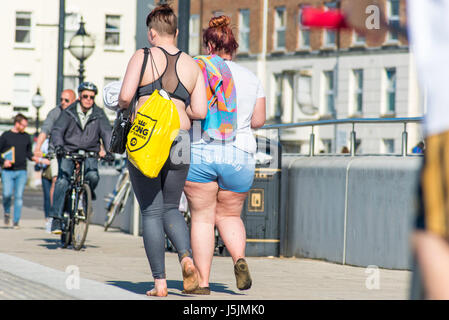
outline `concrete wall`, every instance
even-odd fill
[[[376,265],[380,267],[396,269],[410,269],[410,259],[409,237],[415,212],[417,181],[421,158],[415,157],[362,157],[358,158],[342,157],[307,157],[297,158],[289,157],[284,163],[283,168],[284,176],[288,176],[288,181],[282,181],[281,193],[285,195],[281,223],[281,255],[321,259],[339,263],[360,266]]]

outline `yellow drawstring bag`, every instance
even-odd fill
[[[166,91],[156,89],[139,109],[127,137],[127,142],[126,147],[129,161],[146,176],[150,178],[156,178],[169,156],[171,146],[179,131],[180,127],[179,115],[176,107]]]

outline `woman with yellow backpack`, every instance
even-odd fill
[[[188,131],[191,125],[191,120],[205,118],[207,111],[207,101],[203,76],[197,63],[188,55],[180,51],[175,45],[178,33],[176,16],[170,6],[164,4],[153,9],[147,17],[148,39],[153,48],[139,50],[130,58],[119,96],[119,105],[121,109],[132,108],[135,94],[137,101],[133,114],[133,123],[127,139],[128,166],[133,189],[140,206],[142,217],[144,246],[150,265],[155,285],[153,289],[146,293],[150,296],[168,296],[165,270],[165,233],[176,248],[181,265],[185,291],[189,292],[198,288],[198,275],[192,259],[189,231],[183,216],[178,209],[181,196],[189,169],[190,155],[190,141]]]

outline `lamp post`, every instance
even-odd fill
[[[44,98],[41,96],[39,87],[38,86],[36,93],[33,95],[32,100],[32,104],[36,109],[36,136],[39,132],[39,110],[45,102]]]
[[[84,26],[85,24],[81,16],[80,26],[78,30],[71,40],[70,39],[69,50],[74,57],[80,62],[79,73],[79,84],[84,81],[84,62],[92,53],[95,47],[94,43],[92,39],[86,32]]]

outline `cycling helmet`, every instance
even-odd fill
[[[82,92],[83,90],[87,90],[92,91],[96,94],[95,95],[97,94],[98,90],[96,86],[96,85],[91,82],[82,82],[79,86],[78,88],[78,92]]]

